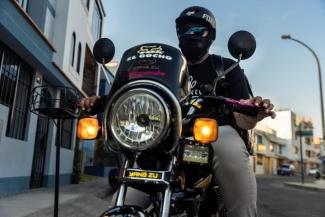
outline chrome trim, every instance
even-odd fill
[[[171,200],[172,191],[171,190],[171,186],[168,186],[165,191],[164,193],[164,197],[161,210],[161,217],[169,217],[170,208]]]
[[[108,143],[107,132],[106,133],[107,127],[107,119],[108,115],[112,102],[114,102],[115,98],[119,96],[122,92],[132,87],[135,87],[141,85],[151,85],[155,87],[164,91],[172,101],[174,108],[173,112],[175,112],[176,116],[174,120],[171,121],[175,121],[175,129],[176,133],[175,138],[174,137],[176,143],[177,142],[179,137],[180,137],[182,129],[182,116],[180,104],[178,100],[174,94],[165,86],[158,82],[150,80],[137,80],[132,82],[131,82],[123,86],[115,92],[109,100],[104,111],[103,120],[102,133],[105,143],[109,145],[110,148],[114,150],[114,147],[110,146]]]
[[[127,184],[123,183],[119,188],[117,195],[117,200],[116,198],[115,206],[123,206],[124,204],[125,199],[126,195],[127,188]],[[126,159],[123,164],[123,168],[124,170],[128,168],[129,166],[129,160]]]
[[[123,206],[124,204],[125,199],[127,190],[127,186],[126,184],[122,184],[119,189],[117,196],[117,198],[115,206]]]
[[[146,93],[153,96],[154,97],[160,102],[163,107],[165,115],[165,125],[162,131],[159,136],[154,140],[159,141],[165,138],[170,122],[170,112],[167,106],[167,103],[163,100],[161,96],[155,92],[149,89],[141,88],[135,88],[118,96],[121,97],[125,94],[128,94],[133,92],[137,92]],[[142,151],[157,146],[158,142],[148,145],[147,143],[144,147],[140,147],[142,148],[132,146],[127,143],[126,143],[119,137],[117,132],[114,129],[110,123],[110,130],[119,143],[126,148],[131,150],[138,151]],[[112,112],[114,108],[113,106],[110,111],[109,118],[112,120],[111,124],[113,122]]]

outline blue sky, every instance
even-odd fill
[[[183,9],[189,6],[197,5],[205,7],[213,12],[217,20],[217,32],[216,39],[210,50],[211,53],[215,53],[230,58],[227,48],[227,41],[231,34],[239,30],[247,30],[255,36],[257,43],[256,53],[249,59],[241,63],[250,82],[255,95],[259,95],[272,100],[276,108],[290,108],[298,114],[313,118],[316,136],[321,134],[320,109],[320,103],[317,67],[315,59],[306,48],[292,41],[285,41],[280,38],[282,34],[288,34],[308,44],[317,54],[323,67],[322,79],[324,84],[325,62],[325,0],[319,0],[213,0],[202,0],[198,1],[190,0],[103,0],[107,14],[104,23],[103,37],[112,39],[116,47],[115,59],[119,60],[125,50],[140,43],[156,42],[165,43],[177,47],[177,39],[175,31],[175,19]]]

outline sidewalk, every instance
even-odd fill
[[[103,178],[99,178],[93,181],[83,183],[76,185],[60,186],[59,203],[59,217],[68,217],[99,216],[102,212],[106,210],[109,203],[109,197],[110,189],[107,181],[107,177]],[[53,217],[54,197],[54,189],[48,189],[44,188],[42,189],[32,190],[28,192],[3,198],[0,198],[0,217]]]
[[[313,183],[304,183],[304,184],[297,182],[286,182],[284,183],[285,185],[297,188],[312,190],[325,192],[325,180],[317,180]]]

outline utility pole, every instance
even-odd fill
[[[301,169],[301,181],[303,185],[304,183],[304,167],[303,152],[302,137],[303,133],[302,132],[302,124],[300,121],[299,126],[299,132],[298,130],[299,134],[300,149],[300,153]]]

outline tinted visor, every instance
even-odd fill
[[[208,35],[209,31],[210,30],[206,27],[201,25],[185,25],[178,28],[177,27],[177,31],[178,37],[187,36],[191,36],[206,37]]]

